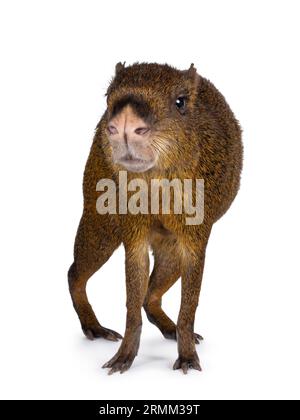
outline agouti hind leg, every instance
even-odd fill
[[[86,289],[87,282],[92,275],[106,262],[121,242],[116,235],[109,235],[104,229],[93,223],[92,217],[87,216],[83,216],[81,220],[75,242],[74,261],[69,270],[68,275],[69,288],[74,308],[79,318],[82,329],[87,338],[92,340],[101,337],[113,341],[123,338],[119,333],[104,327],[99,323],[91,306],[88,300]]]

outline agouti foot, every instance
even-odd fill
[[[130,354],[126,355],[121,353],[117,353],[111,360],[105,363],[102,367],[103,368],[110,368],[108,375],[110,375],[116,372],[120,372],[121,374],[128,370],[131,366],[135,357],[134,355],[130,355]]]
[[[201,342],[199,341],[203,341],[203,337],[199,334],[195,333],[194,334],[195,343],[198,344]]]
[[[172,331],[169,331],[163,332],[163,336],[167,339],[170,339],[177,340],[176,335],[176,330]],[[203,338],[200,334],[194,333],[194,335],[195,343],[198,344],[203,340]]]
[[[202,370],[199,361],[199,359],[196,353],[191,357],[185,358],[186,357],[179,356],[175,363],[174,362],[173,369],[175,370],[182,369],[182,370],[184,374],[187,374],[189,369],[194,369],[200,371]]]
[[[114,331],[99,325],[99,326],[88,327],[84,327],[82,328],[85,335],[88,339],[93,340],[97,338],[103,338],[112,341],[117,341],[123,337],[118,333]]]

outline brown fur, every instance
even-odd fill
[[[123,372],[130,367],[138,351],[142,321],[141,310],[143,305],[150,321],[158,327],[166,338],[177,338],[179,355],[173,369],[181,369],[186,373],[189,368],[201,369],[194,344],[202,337],[194,333],[194,319],[200,291],[206,247],[213,223],[226,212],[238,191],[242,161],[241,131],[238,123],[224,98],[210,82],[197,74],[193,66],[188,71],[180,71],[167,65],[149,64],[137,64],[127,67],[119,63],[116,67],[116,74],[107,92],[107,110],[98,124],[85,170],[83,187],[84,197],[84,207],[75,242],[74,261],[69,271],[69,286],[74,306],[80,320],[82,328],[88,338],[102,337],[112,340],[120,338],[119,334],[100,325],[87,299],[86,284],[89,278],[105,263],[120,244],[124,244],[126,256],[127,315],[125,336],[117,353],[104,367],[110,367],[110,373],[117,371]],[[132,105],[134,112],[152,126],[151,146],[158,156],[157,164],[152,168],[139,174],[128,172],[128,181],[137,176],[149,182],[151,178],[203,178],[205,183],[205,197],[204,220],[200,225],[189,226],[184,223],[183,215],[166,214],[150,215],[108,215],[99,215],[96,210],[96,201],[99,196],[95,186],[100,179],[109,178],[118,181],[118,171],[123,168],[112,160],[112,148],[107,135],[107,124],[112,116],[124,106],[122,102],[128,95],[142,99],[142,106]],[[181,304],[177,325],[171,321],[161,308],[162,296],[176,281],[179,277],[183,278]],[[179,94],[187,97],[187,109],[183,116],[174,107],[174,102]],[[148,248],[149,244],[154,251],[154,267],[149,280],[149,263]]]

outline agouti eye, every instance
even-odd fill
[[[178,97],[176,100],[175,105],[176,103],[176,107],[180,113],[184,113],[186,106],[186,98],[184,97]]]

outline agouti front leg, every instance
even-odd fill
[[[177,280],[181,275],[181,270],[180,257],[177,244],[175,240],[169,240],[169,238],[158,237],[157,239],[153,238],[151,244],[154,255],[154,267],[150,277],[149,285],[144,304],[145,311],[150,322],[157,326],[165,338],[176,340],[176,325],[165,313],[162,308],[162,297]],[[194,333],[195,344],[198,344],[202,338],[199,334]]]
[[[199,298],[205,259],[205,252],[207,241],[203,239],[200,243],[189,244],[183,253],[183,268],[182,279],[181,302],[180,310],[178,318],[177,327],[178,358],[173,366],[173,370],[180,369],[186,374],[190,368],[201,370],[198,356],[195,348],[194,331],[194,323],[196,310]]]
[[[121,241],[116,234],[112,235],[107,231],[107,226],[112,227],[112,219],[109,224],[105,219],[102,226],[100,216],[95,216],[92,214],[84,213],[79,226],[75,242],[74,253],[74,261],[69,270],[68,275],[69,288],[74,308],[79,318],[82,329],[87,338],[92,339],[101,337],[112,341],[116,341],[122,337],[119,333],[104,327],[99,323],[88,300],[86,292],[86,284],[90,277],[107,261],[114,251],[119,245]]]
[[[134,359],[137,354],[139,346],[142,324],[141,310],[145,296],[148,283],[149,273],[149,262],[148,247],[146,243],[142,243],[136,240],[129,243],[124,243],[126,259],[126,286],[127,300],[126,304],[127,308],[126,329],[122,343],[116,355],[109,361],[103,365],[103,368],[110,368],[109,375],[118,371],[122,373],[129,369],[132,364]]]

